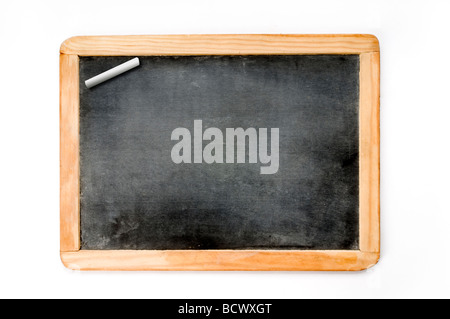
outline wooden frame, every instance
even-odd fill
[[[280,270],[351,271],[367,269],[378,262],[380,254],[380,177],[379,156],[380,134],[379,129],[380,61],[379,44],[376,37],[369,35],[172,35],[168,36],[131,36],[77,37],[69,39],[62,44],[60,54],[60,202],[61,260],[67,268],[81,270]],[[360,54],[360,190],[359,194],[360,218],[360,250],[348,251],[234,250],[199,250],[147,251],[134,250],[98,251],[80,250],[79,117],[79,56],[138,56],[161,55],[267,55],[272,54]]]

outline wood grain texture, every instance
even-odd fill
[[[75,54],[81,56],[88,56],[165,55],[229,55],[290,54],[359,54],[365,52],[374,52],[379,51],[379,44],[377,38],[371,35],[164,35],[152,35],[150,36],[96,36],[74,37],[64,42],[61,47],[61,53],[68,54]]]
[[[380,81],[380,56],[378,52],[360,55],[360,163],[360,247],[361,251],[379,253],[380,249],[380,113],[380,89],[379,85]]]
[[[79,59],[77,55],[61,55],[60,58],[60,234],[60,247],[61,251],[77,251],[80,247],[79,195],[79,74]]]
[[[234,251],[230,250],[210,251],[137,251],[133,250],[117,251],[82,251],[76,252],[61,253],[62,262],[67,268],[75,270],[104,270],[111,271],[118,270],[133,271],[160,270],[215,271],[219,270],[232,271],[299,271],[359,271],[370,267],[375,264],[378,259],[377,254],[354,251]]]

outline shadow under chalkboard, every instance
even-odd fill
[[[130,59],[130,57],[80,57],[80,193],[81,249],[91,250],[152,249],[163,250],[186,249],[264,249],[355,250],[359,248],[359,111],[359,55],[296,55],[292,56],[196,56],[140,57],[141,66],[91,89],[84,85],[85,80]],[[228,128],[254,128],[258,134],[262,128],[279,130],[279,162],[277,172],[270,174],[261,174],[261,167],[269,166],[256,156],[256,163],[250,163],[250,138],[246,139],[245,163],[235,163],[226,162],[227,142],[225,136]],[[223,131],[223,163],[194,163],[194,121],[201,122],[201,136],[209,127]],[[178,140],[172,140],[172,134],[177,127],[189,130],[192,138],[191,163],[175,163],[171,155]],[[203,150],[210,141],[204,140],[199,142]],[[267,145],[270,155],[271,136],[269,132]],[[261,134],[257,140],[261,148]]]

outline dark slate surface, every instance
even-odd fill
[[[81,171],[81,249],[358,249],[358,153],[359,56],[329,56],[141,57],[140,67],[91,89],[84,87],[85,80],[130,59],[130,57],[81,57],[80,62],[80,149]],[[225,133],[225,128],[280,128],[280,169],[275,175],[260,175],[261,164],[174,164],[171,159],[171,150],[176,141],[171,141],[171,132],[178,127],[187,127],[193,135],[193,122],[198,119],[203,120],[203,128],[218,127]]]

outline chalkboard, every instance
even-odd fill
[[[81,249],[358,249],[358,153],[359,55],[298,55],[293,56],[200,56],[140,57],[140,67],[92,89],[85,88],[84,80],[127,61],[129,57],[87,57],[80,60]],[[251,162],[247,153],[244,163],[227,163],[221,157],[223,163],[174,163],[170,153],[177,142],[170,139],[176,128],[187,128],[194,137],[194,120],[201,121],[201,140],[206,129],[213,127],[225,132],[227,128],[256,128],[279,129],[279,167],[274,174],[261,174],[260,168],[268,165]],[[221,146],[220,153],[228,152],[227,139]],[[245,151],[249,153],[250,141],[248,136]],[[202,141],[202,151],[210,141]],[[188,144],[193,158],[193,143]]]
[[[376,37],[361,35],[337,36],[246,36],[183,36],[81,37],[67,40],[61,48],[61,256],[64,264],[71,269],[132,270],[170,269],[223,270],[359,270],[372,266],[379,259],[379,46]],[[132,59],[134,64],[139,58],[139,66],[93,87],[85,81]]]

